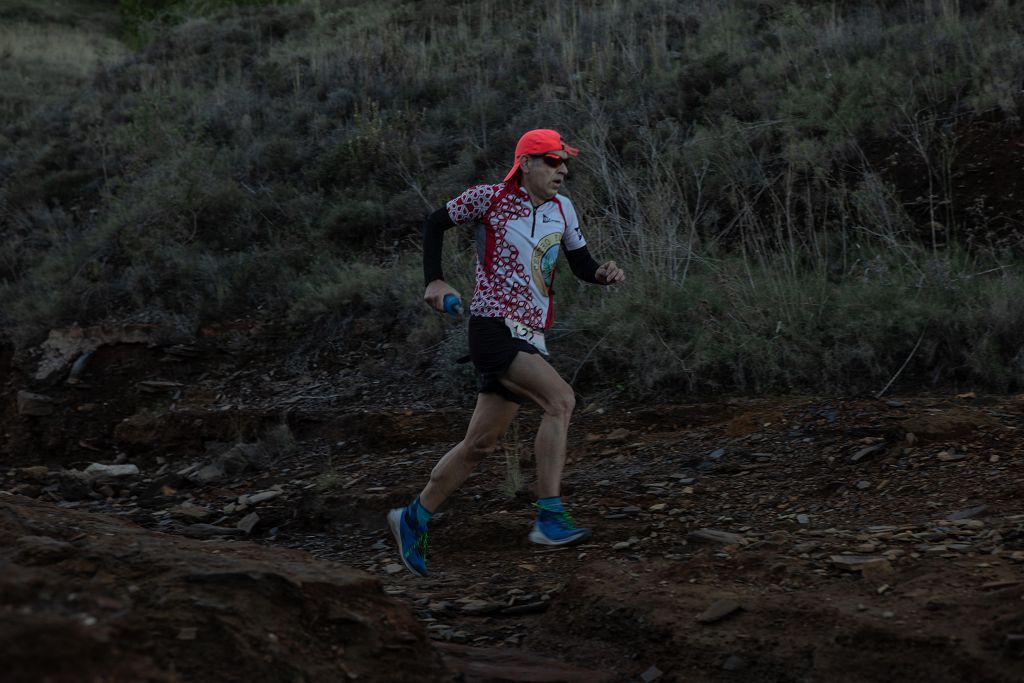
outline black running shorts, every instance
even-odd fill
[[[478,393],[496,393],[507,400],[522,404],[525,399],[501,384],[499,379],[508,369],[518,352],[538,354],[538,350],[527,341],[513,337],[503,318],[470,316],[468,324],[468,334],[470,357],[478,376]]]

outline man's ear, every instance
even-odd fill
[[[528,173],[527,168],[528,162],[531,158],[526,154],[520,156],[519,161],[519,166],[523,171],[523,173]]]

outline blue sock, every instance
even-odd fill
[[[418,496],[407,506],[407,511],[410,516],[415,522],[417,527],[424,528],[432,517],[433,513],[427,510],[422,505]]]
[[[537,505],[543,510],[551,512],[564,512],[564,508],[559,495],[554,497],[540,498],[539,497]]]

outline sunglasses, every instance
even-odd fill
[[[530,155],[534,158],[540,158],[547,166],[554,168],[558,168],[564,163],[568,169],[568,159],[551,154],[547,154],[545,155]]]

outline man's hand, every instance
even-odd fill
[[[597,282],[603,285],[610,285],[624,282],[625,278],[625,272],[616,265],[614,261],[609,261],[599,267],[595,273],[595,278]]]
[[[444,311],[444,306],[443,302],[446,294],[453,294],[461,300],[461,295],[444,281],[438,279],[430,282],[427,287],[424,296],[424,301],[430,306],[438,311]]]

